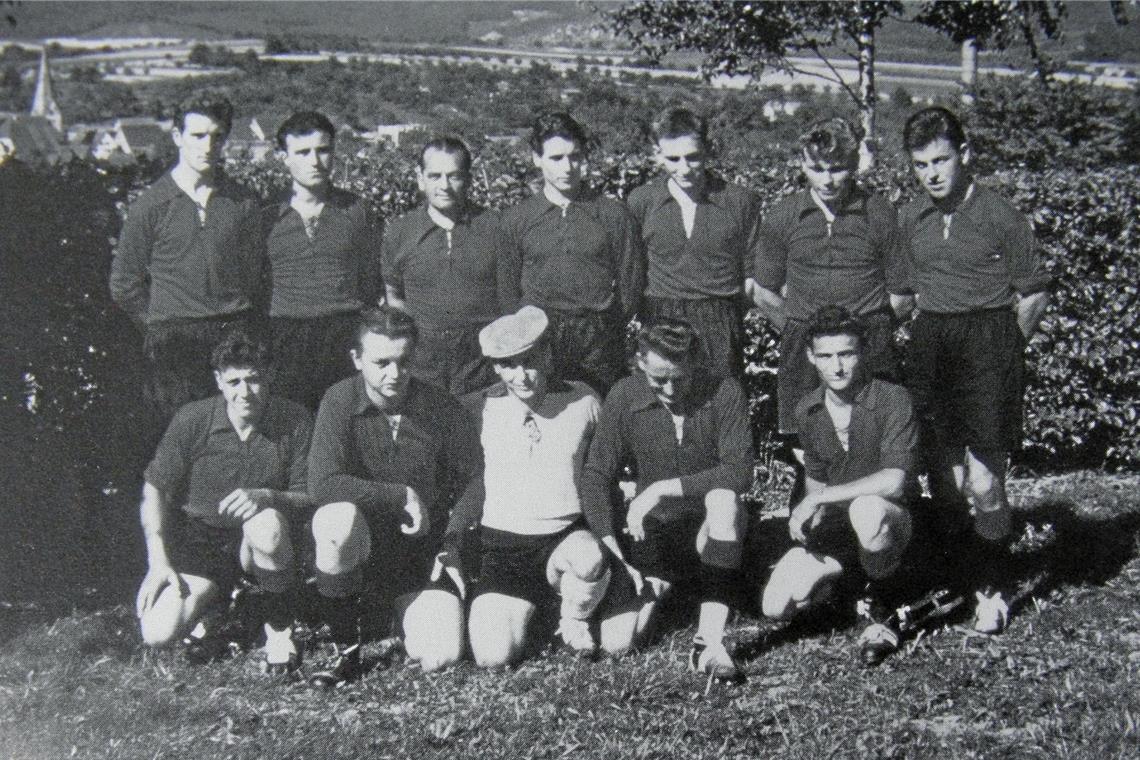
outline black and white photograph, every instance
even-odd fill
[[[1140,2],[1115,0],[2,0],[0,17],[0,760],[570,758],[1133,758],[1140,749]]]

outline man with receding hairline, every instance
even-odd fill
[[[382,249],[382,271],[389,303],[406,309],[415,318],[421,337],[411,368],[416,376],[457,396],[492,385],[496,376],[478,346],[478,331],[497,317],[514,309],[520,296],[518,258],[508,253],[497,213],[469,202],[472,157],[466,145],[455,136],[433,138],[422,148],[416,171],[417,183],[425,203],[388,225]]]

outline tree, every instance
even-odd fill
[[[989,48],[1005,50],[1020,38],[1028,50],[1038,77],[1043,82],[1047,82],[1054,70],[1053,62],[1042,51],[1039,42],[1039,34],[1048,39],[1058,39],[1061,34],[1061,23],[1067,13],[1064,2],[1057,0],[932,0],[924,4],[914,20],[949,37],[962,48],[962,82],[967,94],[967,99],[972,98],[977,71],[977,54],[980,49]]]
[[[892,0],[860,0],[856,2],[785,2],[781,3],[679,0],[638,0],[611,13],[612,25],[619,34],[628,38],[655,62],[671,51],[693,51],[703,54],[702,71],[705,75],[742,73],[750,74],[757,80],[766,67],[822,77],[846,93],[857,108],[864,137],[861,147],[860,168],[865,170],[872,165],[875,130],[876,91],[874,70],[876,32],[888,18],[902,16],[903,4]],[[794,55],[813,54],[825,65],[826,73],[800,67],[793,60]],[[858,75],[853,86],[844,75],[839,59],[852,58]]]

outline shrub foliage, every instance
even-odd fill
[[[1024,460],[1038,468],[1056,469],[1083,466],[1135,469],[1140,462],[1140,401],[1137,397],[1137,283],[1140,279],[1140,226],[1134,212],[1140,197],[1140,182],[1134,167],[1085,170],[1066,168],[1043,171],[1021,168],[984,178],[1031,216],[1056,287],[1043,329],[1029,347],[1030,366]],[[3,377],[3,402],[37,415],[43,429],[60,430],[85,451],[104,451],[111,417],[123,416],[123,397],[138,374],[139,337],[111,304],[105,287],[111,252],[125,204],[154,174],[153,170],[101,173],[81,165],[34,172],[10,164],[0,172],[0,190],[14,220],[4,228],[2,281],[6,352],[16,359]],[[336,181],[370,199],[384,219],[400,214],[415,204],[414,157],[397,151],[344,145]],[[490,207],[510,206],[529,192],[536,179],[524,148],[488,144],[474,164],[474,200]],[[774,426],[776,337],[754,312],[748,317],[747,378],[754,423],[762,436]],[[726,176],[756,190],[768,205],[797,187],[797,173],[786,157],[760,151],[721,167]],[[606,153],[593,156],[594,181],[607,192],[621,198],[655,173],[648,155]],[[286,188],[286,176],[278,164],[231,160],[229,172],[267,197]],[[903,167],[884,162],[864,181],[897,202],[914,193]]]

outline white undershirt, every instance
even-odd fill
[[[698,204],[684,190],[677,186],[672,179],[667,181],[667,187],[670,194],[680,207],[683,225],[684,230],[687,238],[691,239],[692,234],[695,226],[695,217]]]
[[[670,414],[674,427],[676,440],[679,446],[683,441],[683,428],[686,416],[682,415]]]
[[[943,239],[948,240],[950,235],[951,225],[954,212],[943,214]],[[965,203],[971,196],[974,189],[974,185],[972,181],[958,206],[959,207]]]
[[[836,216],[828,206],[818,195],[814,189],[810,189],[809,193],[812,199],[820,209],[824,216],[826,224],[827,236],[831,238],[833,226]]]
[[[445,231],[448,251],[450,253],[452,249],[452,231],[455,226],[455,221],[428,204],[427,210],[429,217],[434,224]]]

